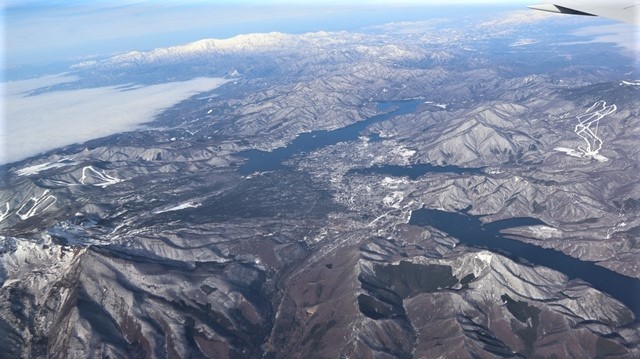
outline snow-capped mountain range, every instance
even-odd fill
[[[288,34],[279,32],[244,34],[225,39],[204,39],[186,44],[156,49],[148,51],[133,51],[116,55],[100,61],[86,61],[73,65],[72,68],[77,69],[97,67],[126,67],[136,65],[146,65],[181,62],[186,60],[212,56],[237,55],[254,55],[274,53],[283,54],[298,53],[306,51],[323,51],[340,46],[342,49],[345,44],[350,44],[349,48],[356,54],[391,59],[411,58],[416,59],[424,55],[421,51],[401,45],[385,43],[381,38],[363,34],[343,32],[326,32],[325,31],[301,34]]]

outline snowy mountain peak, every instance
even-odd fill
[[[277,32],[245,34],[239,35],[226,39],[203,39],[191,43],[146,51],[134,51],[114,56],[99,62],[87,62],[71,66],[75,69],[81,69],[101,67],[112,68],[161,64],[168,64],[179,63],[196,59],[210,59],[215,56],[259,55],[271,53],[286,54],[313,51],[317,52],[319,56],[324,56],[339,47],[344,51],[378,60],[385,60],[396,61],[402,59],[418,59],[424,56],[423,51],[415,48],[376,41],[372,41],[362,34],[343,32],[328,32],[323,31],[301,34],[289,34]],[[350,44],[347,48],[343,46]]]
[[[144,52],[134,51],[114,56],[98,64],[115,65],[126,65],[152,63],[160,61],[184,59],[190,57],[205,56],[211,54],[249,54],[295,47],[305,44],[311,44],[315,41],[324,39],[325,41],[331,37],[325,32],[294,35],[275,32],[238,35],[227,39],[204,39],[186,44],[156,49]],[[83,64],[84,67],[97,64]]]

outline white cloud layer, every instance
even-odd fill
[[[4,82],[4,120],[0,130],[0,163],[14,162],[48,150],[138,128],[140,124],[150,121],[162,111],[196,94],[215,89],[228,80],[219,78],[196,78],[188,81],[176,82],[131,88],[125,91],[121,86],[102,87],[86,89],[47,92],[33,96],[28,96],[28,91],[64,82],[73,81],[73,77],[59,75],[21,81]]]
[[[640,51],[640,27],[624,23],[617,23],[613,24],[585,27],[574,32],[574,35],[593,37],[593,39],[587,42],[599,42],[614,43],[623,48],[637,55]]]

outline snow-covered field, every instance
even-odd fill
[[[15,171],[17,175],[22,176],[27,176],[34,175],[46,170],[50,169],[59,168],[75,164],[76,163],[68,159],[64,159],[59,161],[53,162],[47,162],[40,164],[29,166],[19,169]]]

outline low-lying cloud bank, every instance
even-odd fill
[[[130,87],[125,90],[122,86],[101,87],[86,89],[47,92],[32,96],[28,96],[30,91],[40,88],[74,80],[73,76],[57,75],[22,81],[15,81],[4,83],[4,120],[0,129],[0,164],[18,161],[49,150],[122,132],[135,129],[141,124],[150,121],[159,113],[196,94],[213,90],[229,80],[220,78],[195,78],[188,81],[172,82],[146,86]]]

